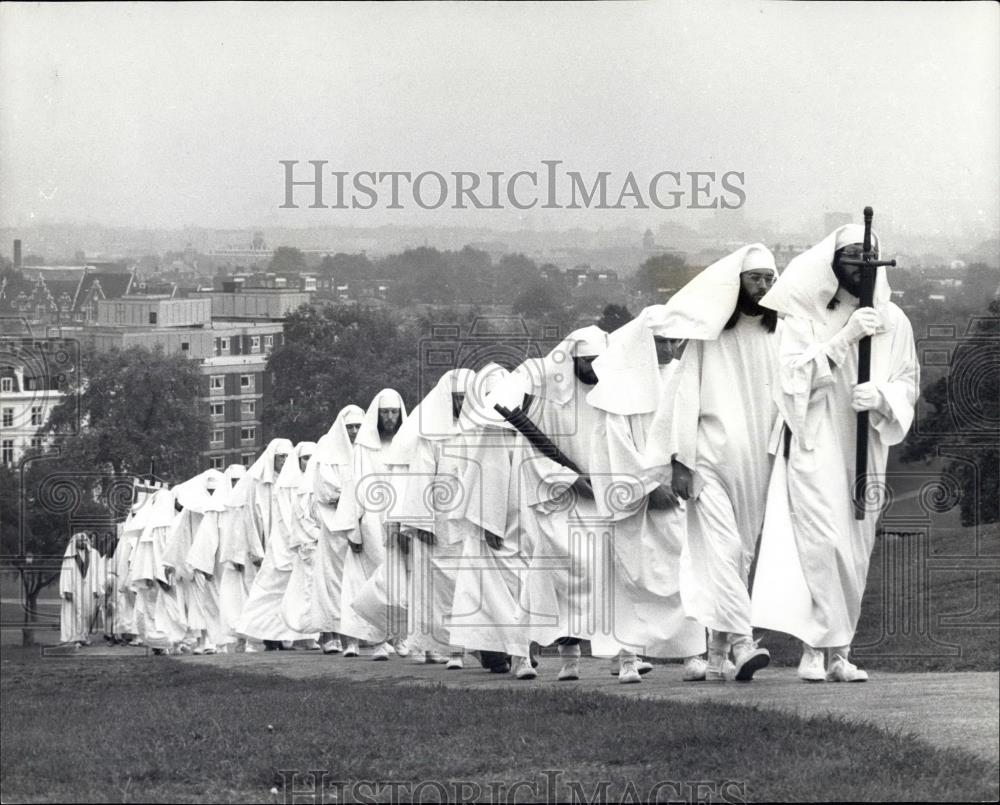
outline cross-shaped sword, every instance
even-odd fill
[[[896,260],[879,261],[872,245],[872,230],[873,210],[871,206],[863,208],[864,224],[863,253],[860,259],[842,258],[840,264],[860,267],[860,307],[872,307],[877,268],[883,266],[896,266]],[[866,514],[867,462],[869,427],[869,411],[862,411],[857,413],[856,462],[853,504],[855,520],[863,520]],[[870,381],[871,352],[871,336],[864,336],[858,343],[858,384]]]

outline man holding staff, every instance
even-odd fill
[[[752,602],[752,624],[789,633],[804,641],[799,676],[806,681],[865,681],[868,675],[849,661],[849,649],[857,625],[882,498],[888,448],[902,441],[911,425],[919,386],[919,371],[910,322],[892,301],[884,268],[877,268],[878,239],[858,225],[846,225],[794,259],[760,304],[782,315],[775,397],[779,413],[770,449],[777,457],[770,484]],[[871,379],[858,384],[859,342],[870,337]],[[862,306],[860,301],[862,271],[876,272],[872,306]],[[855,455],[859,435],[867,438],[867,474],[856,480]],[[868,491],[857,520],[853,499],[858,480],[866,481]],[[868,412],[865,433],[858,434],[858,412]],[[825,668],[822,648],[828,650],[829,664]]]

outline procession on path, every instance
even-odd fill
[[[391,387],[344,407],[316,442],[274,438],[252,465],[208,470],[173,487],[139,489],[111,557],[103,558],[84,532],[71,537],[59,579],[62,642],[83,647],[100,630],[117,642],[146,647],[158,654],[206,654],[300,649],[368,661],[440,664],[446,669],[509,674],[526,681],[550,674],[538,661],[539,648],[558,647],[558,681],[578,680],[582,644],[624,684],[640,683],[660,660],[680,661],[685,682],[749,682],[771,662],[754,629],[787,633],[802,642],[798,677],[806,682],[862,682],[869,678],[850,658],[883,499],[888,450],[905,439],[920,387],[911,323],[893,301],[868,211],[866,225],[847,224],[792,260],[779,276],[772,253],[762,243],[747,244],[706,268],[663,304],[652,305],[610,334],[594,325],[572,331],[542,357],[529,357],[511,371],[495,363],[446,371],[412,411]]]

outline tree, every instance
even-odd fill
[[[923,404],[932,408],[913,428],[904,444],[901,458],[904,462],[929,461],[944,453],[960,457],[949,460],[942,469],[942,478],[953,478],[961,489],[958,498],[963,526],[1000,521],[996,491],[1000,486],[1000,450],[997,439],[1000,415],[1000,302],[994,299],[988,307],[989,317],[973,320],[967,335],[953,346],[947,374],[928,385],[922,392]]]
[[[566,299],[560,288],[551,282],[537,278],[530,281],[513,301],[513,313],[530,318],[540,318],[551,315],[558,316],[564,311],[566,304]]]
[[[269,265],[269,271],[280,273],[290,273],[297,274],[306,270],[306,264],[305,255],[298,248],[283,246],[276,248]]]
[[[597,321],[597,326],[609,334],[635,318],[624,305],[612,304],[608,304],[603,309],[601,318]]]
[[[687,267],[683,257],[673,254],[659,254],[649,258],[640,266],[633,279],[636,289],[647,296],[657,296],[662,289],[678,290],[698,271],[693,271]]]
[[[127,513],[133,475],[144,473],[155,460],[158,475],[174,483],[195,475],[200,469],[200,452],[206,441],[208,425],[196,409],[202,380],[196,364],[179,355],[168,356],[160,349],[133,348],[103,353],[91,350],[82,355],[82,372],[70,382],[66,397],[55,407],[42,430],[54,437],[51,452],[29,451],[16,469],[4,469],[0,480],[3,490],[1,517],[3,554],[15,556],[14,566],[20,574],[26,604],[24,642],[32,642],[39,593],[58,578],[63,550],[74,530],[85,530],[95,535],[99,548],[106,552],[113,550],[115,522]]]
[[[263,412],[262,422],[276,435],[296,441],[315,441],[329,429],[340,409],[351,402],[365,409],[376,393],[384,388],[393,388],[400,392],[409,409],[417,402],[420,336],[416,329],[403,326],[388,312],[353,306],[322,306],[304,305],[286,318],[284,344],[273,352],[268,361],[268,368],[274,378],[271,400]]]
[[[159,345],[153,350],[137,346],[128,349],[103,352],[92,350],[83,354],[83,371],[70,387],[68,395],[52,412],[47,427],[59,445],[63,466],[84,470],[107,469],[117,475],[143,473],[155,460],[158,475],[174,484],[200,472],[200,451],[207,442],[208,426],[197,407],[203,380],[196,364],[181,355],[167,355]]]

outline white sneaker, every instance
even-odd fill
[[[325,654],[334,654],[342,652],[342,646],[339,639],[333,639],[322,644],[322,652]]]
[[[650,662],[637,658],[636,663],[636,667],[639,674],[644,676],[653,670],[654,666]],[[618,677],[620,673],[621,658],[616,656],[611,661],[610,670],[611,676]]]
[[[579,660],[575,658],[565,660],[557,678],[560,681],[574,681],[579,679]]]
[[[304,641],[305,645],[302,647],[306,650],[313,651],[317,651],[321,650],[321,646],[317,640]]]
[[[537,678],[537,670],[532,666],[529,657],[514,657],[514,670],[516,678],[522,680],[530,680]]]
[[[386,650],[389,655],[393,655],[397,654],[396,648],[393,643],[387,641],[385,644]]]
[[[346,658],[356,658],[359,654],[359,648],[356,640],[350,640],[343,652],[343,656]]]
[[[407,657],[411,652],[406,640],[398,640],[393,645],[396,654],[401,657]]]
[[[372,652],[371,659],[374,661],[387,661],[389,658],[389,652],[387,643],[383,642],[375,646]]]
[[[822,682],[826,681],[826,675],[823,651],[815,649],[803,643],[803,654],[798,667],[798,675],[801,680],[808,682]]]
[[[250,642],[247,642],[244,647],[244,653],[257,653],[260,651],[255,645]]]
[[[446,664],[448,661],[448,657],[436,652],[427,652],[427,660],[426,660],[428,664]]]
[[[449,658],[445,666],[446,670],[462,670],[464,667],[463,655],[456,655]]]
[[[686,682],[699,681],[705,681],[708,677],[709,664],[706,660],[699,656],[692,656],[685,660],[682,677],[682,681]]]
[[[733,643],[733,655],[736,672],[734,677],[736,681],[751,681],[755,672],[767,666],[770,661],[770,655],[766,649],[758,647],[757,643],[748,638]]]
[[[630,657],[622,660],[620,664],[620,670],[618,678],[620,684],[629,684],[640,683],[642,679],[637,667],[638,663],[638,659]]]
[[[830,663],[829,669],[826,675],[826,680],[830,682],[863,682],[868,681],[868,675],[866,671],[858,668],[844,656],[838,655],[834,655]]]
[[[201,646],[197,646],[190,652],[194,655],[199,656],[205,654],[206,650]]]

